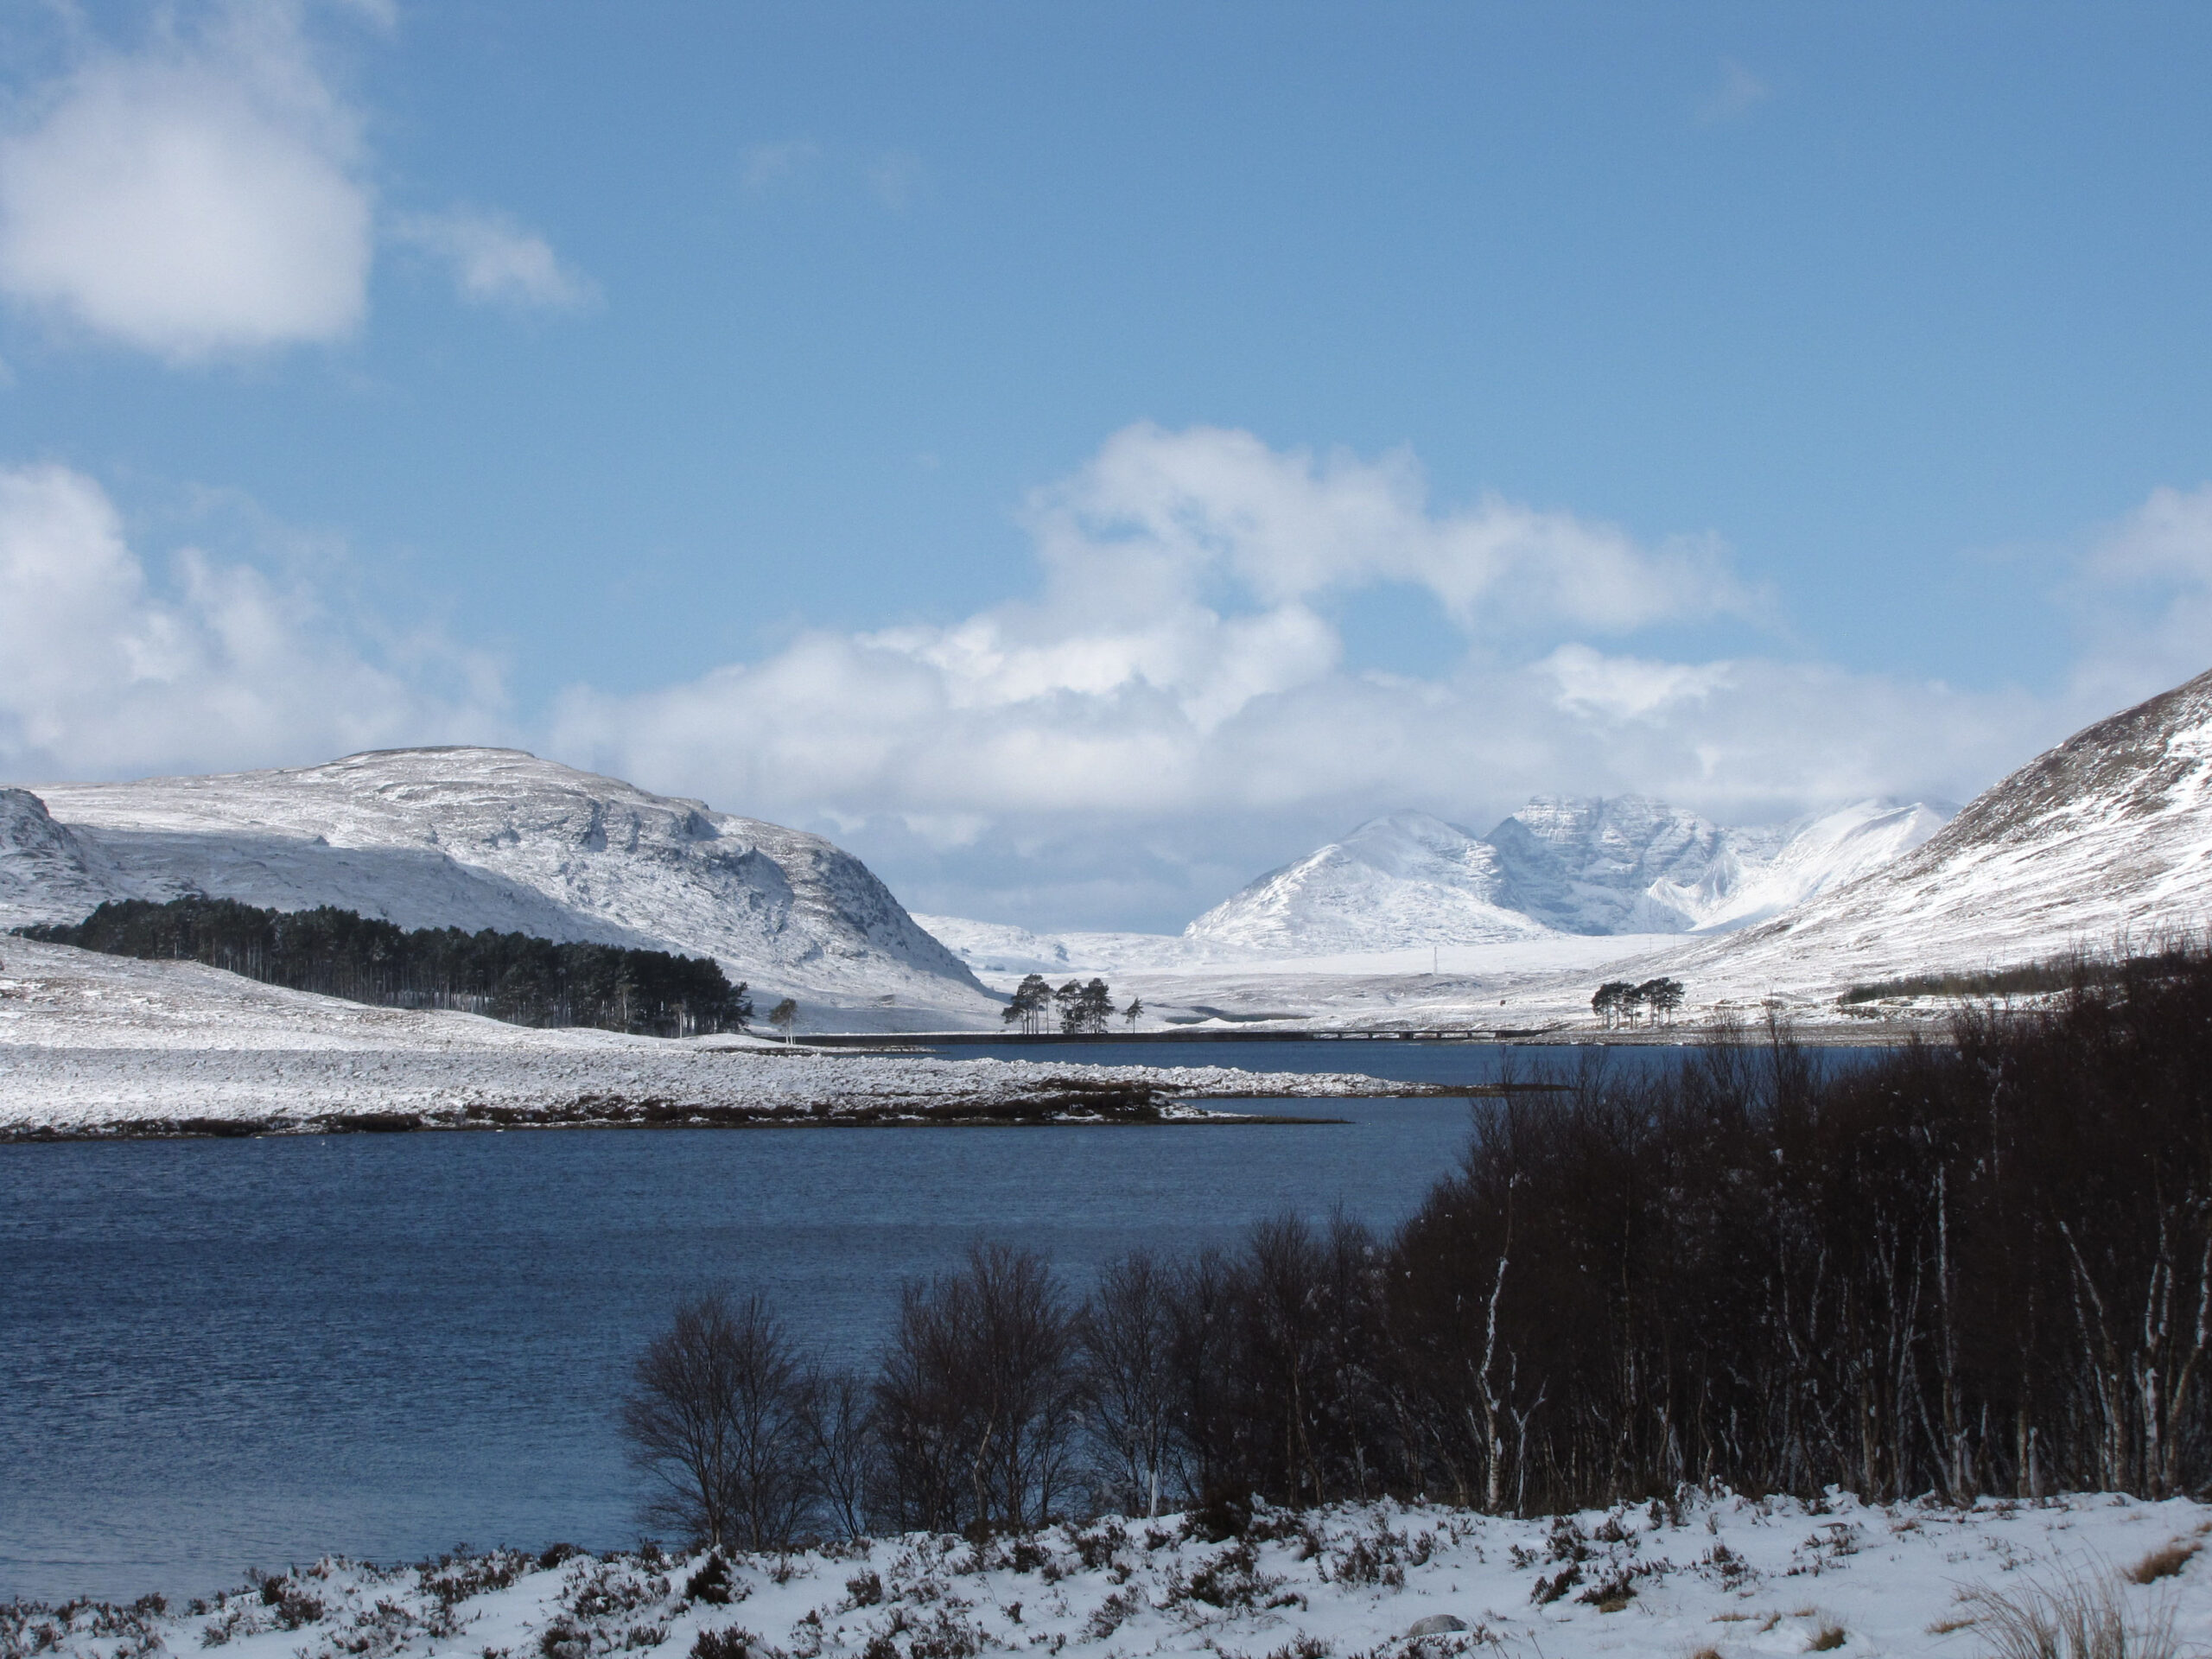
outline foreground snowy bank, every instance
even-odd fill
[[[637,1649],[684,1659],[967,1659],[995,1652],[1128,1656],[1210,1651],[1224,1656],[1447,1656],[1492,1649],[1535,1656],[1581,1655],[1974,1654],[1988,1650],[1991,1592],[2017,1602],[2038,1590],[2094,1585],[2139,1629],[2171,1616],[2184,1651],[2212,1637],[2212,1561],[2201,1554],[2212,1506],[2084,1496],[2035,1506],[1990,1503],[1964,1512],[1929,1503],[1868,1507],[1842,1496],[1823,1503],[1700,1499],[1544,1521],[1497,1518],[1433,1506],[1344,1506],[1306,1515],[1263,1511],[1244,1537],[1214,1541],[1178,1519],[1102,1522],[978,1544],[918,1534],[787,1555],[736,1556],[726,1573],[701,1555],[491,1553],[385,1570],[332,1560],[179,1610],[151,1597],[132,1607],[0,1605],[0,1656],[114,1659],[221,1648],[246,1659],[452,1654],[485,1659],[579,1659]]]
[[[1199,1121],[1223,1116],[1186,1104],[1191,1100],[1351,1096],[1437,1091],[1356,1076],[1256,1073],[1221,1067],[1150,1068],[796,1052],[757,1039],[722,1037],[673,1041],[582,1029],[530,1030],[466,1014],[382,1009],[270,987],[195,963],[139,961],[8,940],[0,985],[0,1140],[70,1135],[636,1123],[677,1124]]]

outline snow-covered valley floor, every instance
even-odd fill
[[[148,962],[10,940],[0,982],[0,1140],[62,1135],[620,1123],[688,1124],[1199,1121],[1224,1116],[1189,1102],[1435,1093],[1436,1090],[1347,1074],[1274,1074],[1217,1067],[1105,1066],[786,1050],[775,1043],[728,1036],[671,1040],[580,1029],[531,1030],[467,1014],[378,1008],[273,988],[191,963]]]
[[[0,1605],[0,1656],[113,1659],[220,1649],[242,1659],[578,1659],[634,1651],[679,1659],[972,1659],[998,1652],[1123,1659],[1206,1651],[1227,1659],[1354,1659],[1355,1655],[1434,1659],[1491,1651],[1548,1657],[1603,1653],[1669,1659],[1834,1651],[1849,1655],[1973,1655],[1989,1651],[1989,1607],[1977,1592],[2018,1599],[2075,1584],[2107,1590],[2139,1627],[2171,1617],[2181,1652],[2201,1651],[2212,1635],[2212,1506],[2083,1496],[2032,1505],[1987,1502],[1963,1512],[1929,1503],[1870,1507],[1840,1495],[1822,1503],[1705,1497],[1544,1521],[1499,1518],[1436,1506],[1348,1505],[1301,1515],[1263,1511],[1244,1538],[1211,1541],[1176,1518],[1097,1522],[977,1543],[918,1534],[780,1555],[735,1556],[722,1588],[696,1580],[703,1555],[466,1553],[392,1570],[328,1560],[187,1607]]]

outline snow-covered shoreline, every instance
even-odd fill
[[[0,1140],[296,1132],[333,1129],[486,1128],[546,1126],[758,1126],[1027,1122],[1191,1122],[1250,1121],[1189,1103],[1199,1100],[1319,1099],[1458,1092],[1346,1074],[1263,1073],[1217,1066],[1157,1067],[791,1051],[756,1039],[726,1037],[671,1040],[579,1029],[529,1030],[467,1014],[377,1008],[265,986],[192,963],[143,962],[12,940],[0,982]]]
[[[1433,1504],[1344,1504],[1303,1513],[1262,1510],[1243,1536],[1215,1536],[1181,1517],[1102,1521],[982,1541],[920,1534],[730,1560],[725,1584],[698,1578],[702,1554],[491,1551],[383,1569],[334,1558],[179,1608],[150,1596],[133,1605],[0,1604],[0,1659],[145,1659],[155,1653],[223,1649],[243,1659],[393,1659],[394,1656],[571,1659],[639,1650],[680,1659],[970,1659],[993,1652],[1089,1656],[1192,1653],[1440,1659],[1485,1649],[1534,1656],[1609,1653],[1668,1659],[1805,1653],[1969,1655],[1983,1650],[1978,1590],[2010,1597],[2084,1582],[2108,1587],[2128,1620],[2142,1626],[2170,1614],[2184,1651],[2212,1636],[2212,1505],[2100,1496],[1953,1509],[1929,1501],[1869,1506],[1840,1493],[1814,1503],[1694,1495],[1559,1518],[1503,1518]]]

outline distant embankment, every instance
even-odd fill
[[[458,1010],[528,1027],[583,1027],[663,1036],[683,1036],[742,1028],[753,1011],[743,982],[732,987],[716,962],[648,950],[550,939],[487,930],[471,934],[453,928],[405,931],[389,922],[327,906],[289,912],[262,909],[228,899],[188,897],[163,903],[132,899],[104,903],[79,925],[18,927],[21,937],[139,959],[195,961],[266,983],[381,1007]]]

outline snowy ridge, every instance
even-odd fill
[[[101,850],[52,818],[43,800],[27,790],[0,788],[0,920],[8,925],[75,922],[120,889],[121,874]]]
[[[1978,1591],[2018,1597],[2079,1580],[2106,1586],[2137,1632],[2171,1617],[2176,1645],[2126,1643],[2128,1653],[2197,1652],[2212,1632],[2212,1573],[2200,1543],[2212,1505],[2100,1496],[1949,1508],[1931,1502],[1872,1506],[1837,1492],[1820,1503],[1700,1497],[1570,1516],[1518,1518],[1389,1502],[1259,1515],[1249,1537],[1211,1543],[1179,1516],[1099,1521],[982,1541],[920,1533],[771,1554],[731,1554],[728,1605],[692,1599],[684,1590],[705,1554],[497,1552],[384,1569],[334,1558],[169,1612],[164,1604],[0,1606],[0,1645],[71,1659],[215,1649],[248,1659],[335,1652],[411,1659],[442,1653],[688,1654],[709,1633],[753,1653],[837,1659],[925,1645],[934,1654],[1173,1655],[1284,1654],[1432,1659],[1496,1651],[1535,1658],[1604,1652],[1643,1659],[1800,1654],[1971,1655],[1988,1650]],[[2181,1560],[2174,1576],[2139,1586],[2115,1575],[2169,1547]]]
[[[709,956],[759,990],[858,1008],[908,1006],[974,1019],[995,1012],[964,964],[920,928],[861,862],[821,837],[668,798],[509,749],[435,748],[369,753],[311,767],[118,783],[39,785],[36,793],[90,861],[70,902],[113,896],[163,899],[196,891],[284,911],[330,904],[413,927],[490,928]],[[0,925],[48,919],[61,900],[0,887]]]
[[[1690,918],[1696,931],[1718,931],[1749,925],[1780,913],[1903,856],[1940,832],[1954,810],[1927,804],[1866,801],[1792,823],[1770,832],[1780,842],[1764,860],[1757,853],[1758,832],[1733,830],[1724,832],[1728,848],[1694,887],[1682,889],[1662,879],[1649,891],[1652,901]]]

